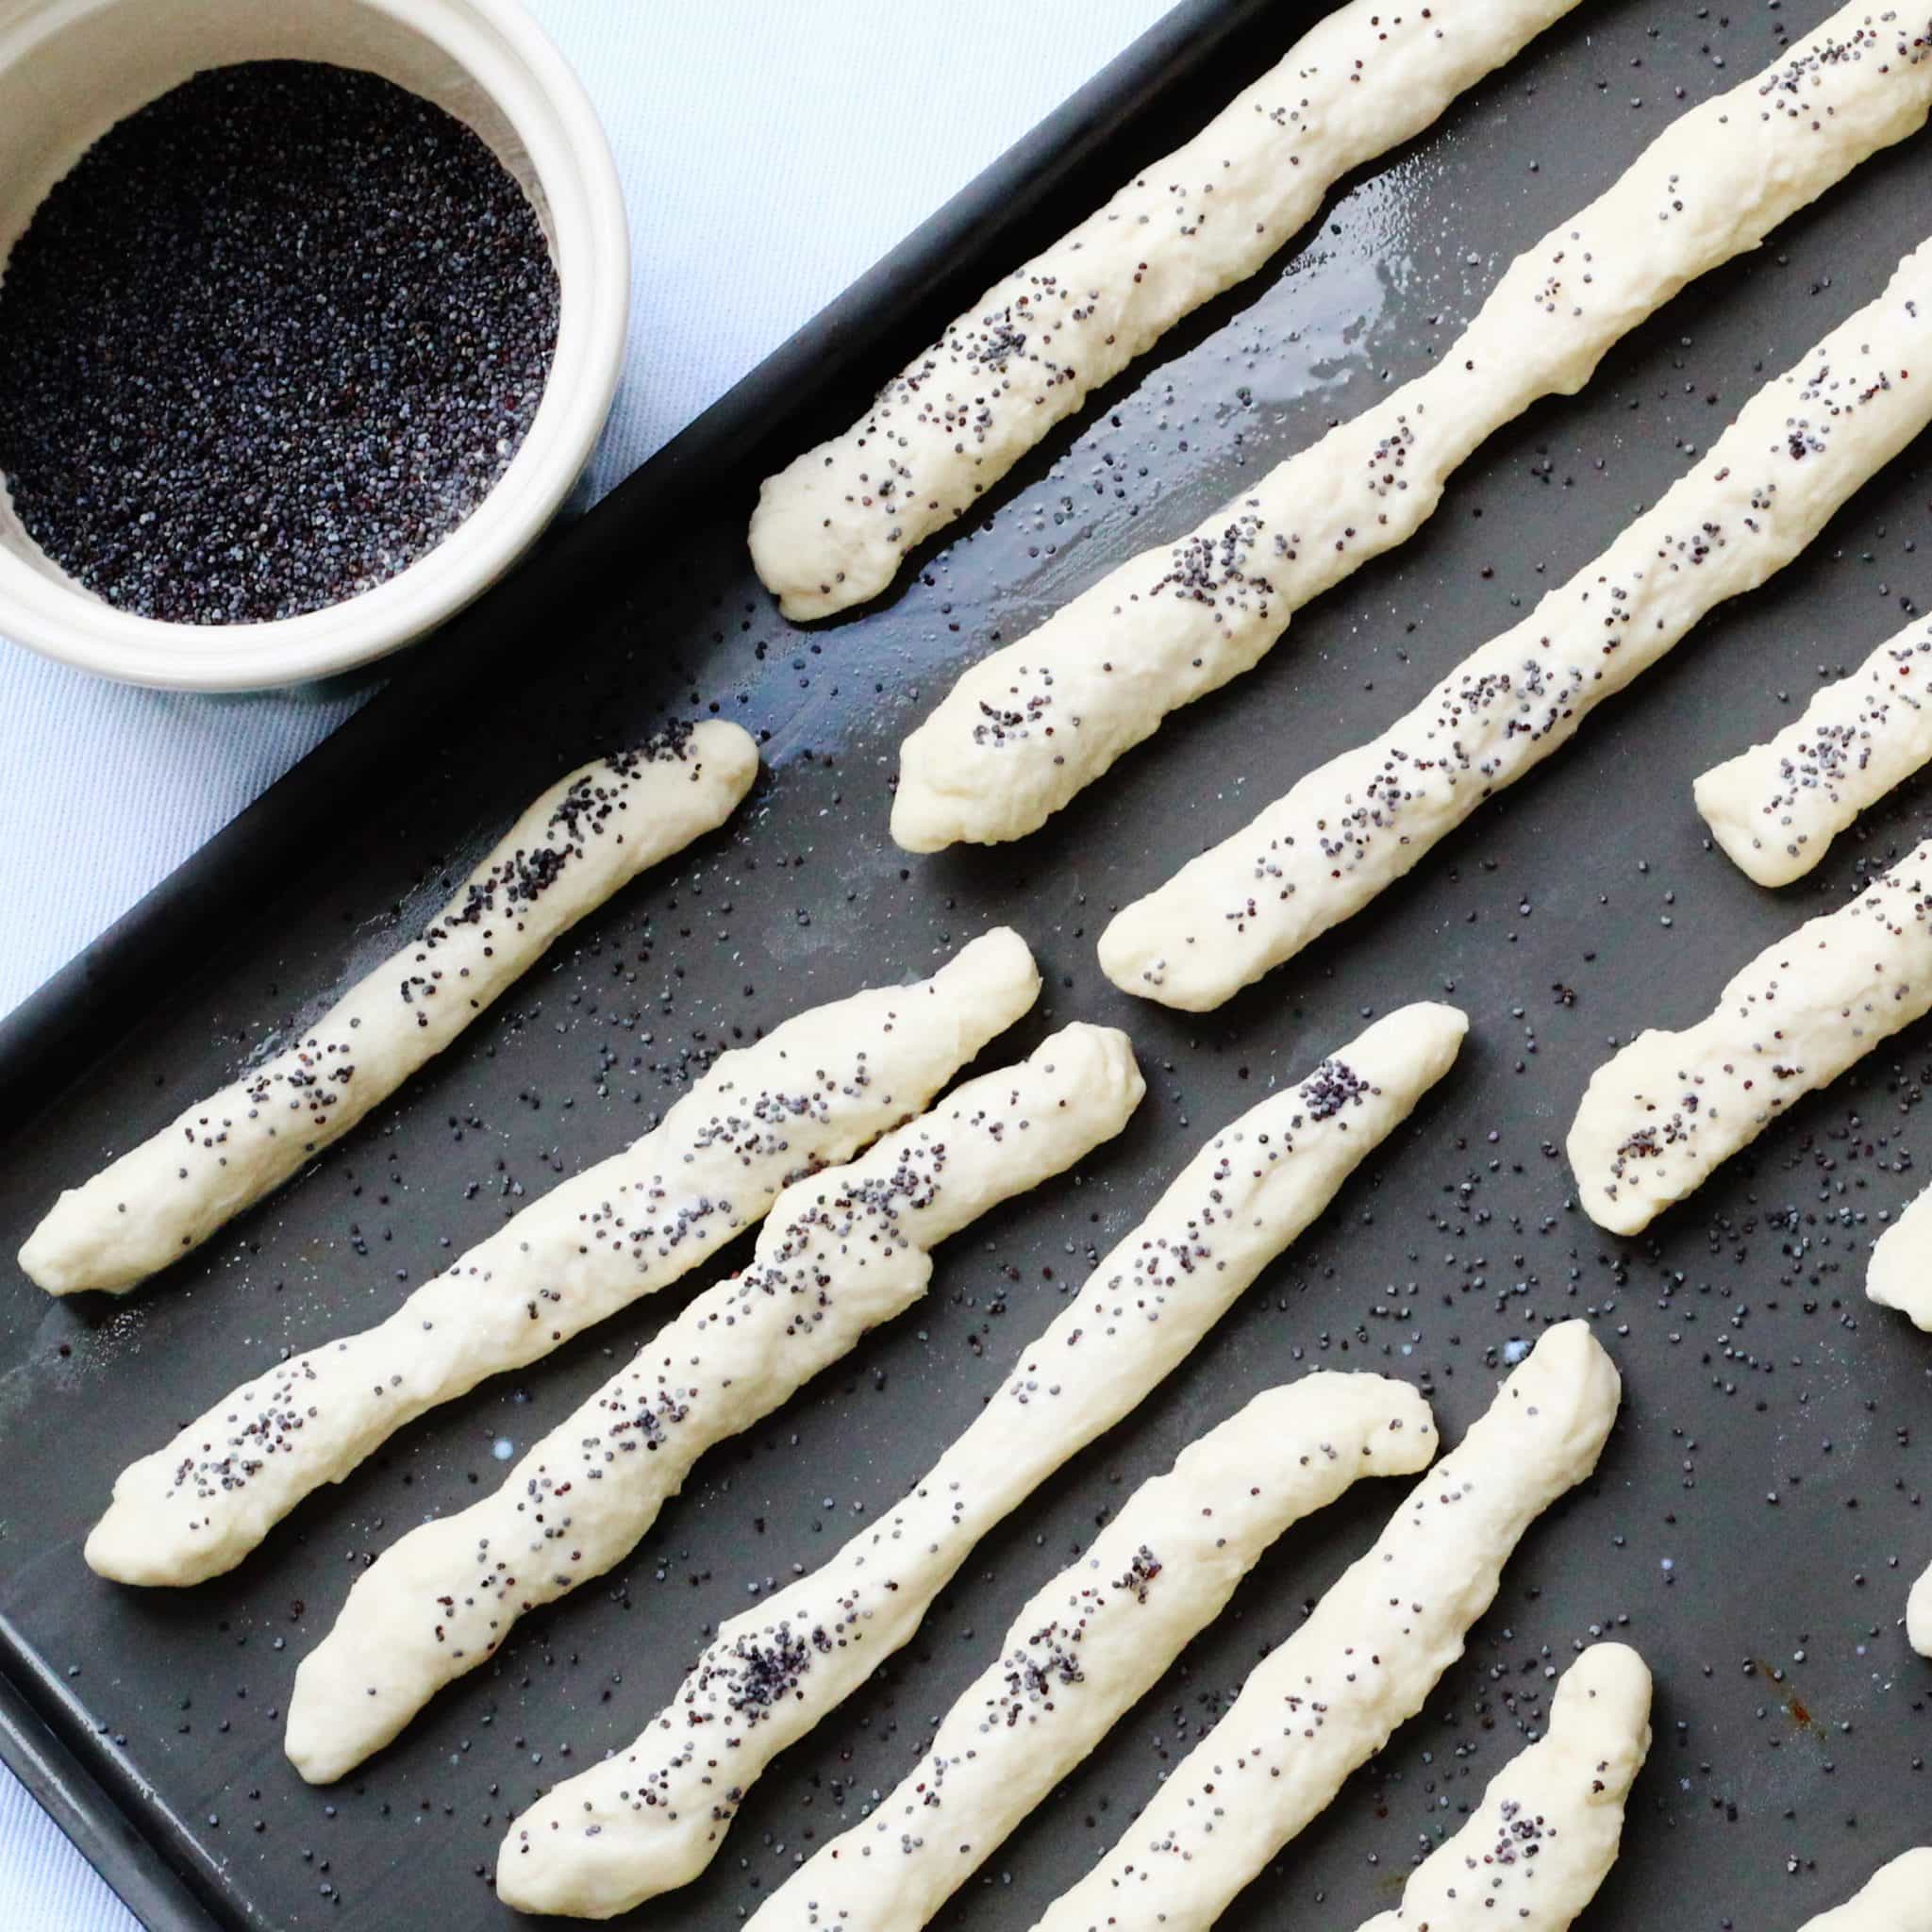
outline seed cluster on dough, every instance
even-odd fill
[[[1624,1235],[1640,1232],[1656,1215],[1691,1192],[1803,1096],[1818,1090],[1932,1008],[1932,841],[1916,847],[1848,904],[1808,922],[1758,955],[1725,984],[1709,1017],[1680,1032],[1647,1030],[1596,1069],[1565,1141],[1584,1208],[1598,1224]]]
[[[1694,782],[1695,804],[1721,847],[1755,882],[1771,887],[1786,885],[1816,868],[1839,832],[1932,758],[1932,624],[1917,623],[1878,647],[1855,673],[1819,691],[1797,720],[1771,739],[1706,772]]]

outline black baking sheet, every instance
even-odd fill
[[[635,1915],[638,1925],[723,1928],[899,1774],[1017,1607],[1130,1489],[1257,1390],[1316,1365],[1371,1367],[1421,1381],[1453,1441],[1482,1409],[1506,1358],[1548,1322],[1587,1313],[1625,1371],[1626,1407],[1597,1479],[1535,1527],[1439,1694],[1224,1922],[1348,1926],[1394,1901],[1405,1873],[1544,1714],[1555,1674],[1596,1635],[1636,1642],[1657,1673],[1657,1744],[1591,1928],[1795,1926],[1931,1829],[1932,1675],[1897,1628],[1907,1582],[1932,1555],[1925,1485],[1932,1342],[1862,1302],[1863,1250],[1912,1191],[1932,1035],[1912,1033],[1794,1114],[1642,1241],[1607,1238],[1577,1211],[1558,1145],[1589,1071],[1641,1024],[1688,1023],[1745,956],[1856,886],[1924,830],[1926,789],[1908,785],[1790,892],[1764,894],[1706,847],[1688,786],[1932,600],[1932,459],[1911,454],[1852,504],[1802,565],[1725,613],[1365,914],[1214,1016],[1179,1016],[1118,995],[1091,951],[1105,918],[1330,753],[1365,739],[1656,498],[1761,380],[1872,295],[1932,222],[1924,138],[1871,163],[1754,258],[1699,283],[1608,359],[1584,397],[1536,409],[1469,464],[1423,537],[1305,613],[1265,667],[1185,715],[1029,842],[913,860],[884,831],[897,744],[961,665],[1429,362],[1518,250],[1607,183],[1678,110],[1756,71],[1827,8],[1595,0],[1331,206],[1273,268],[1193,322],[1050,443],[883,606],[811,631],[785,625],[748,572],[741,532],[761,473],[835,426],[952,310],[1279,55],[1315,8],[1202,2],[1175,14],[616,495],[406,665],[383,696],[0,1031],[0,1253],[10,1254],[48,1198],[221,1079],[378,958],[557,770],[693,708],[739,718],[763,736],[768,774],[732,826],[625,892],[341,1148],[160,1283],[125,1301],[51,1302],[0,1265],[0,1652],[5,1752],[155,1927],[506,1926],[486,1877],[506,1822],[547,1784],[632,1738],[719,1621],[892,1502],[1205,1135],[1382,1010],[1420,995],[1455,998],[1474,1022],[1459,1069],[1159,1393],[989,1539],[900,1658],[761,1781],[707,1878]],[[1042,1004],[996,1057],[1076,1016],[1126,1025],[1150,1080],[1140,1118],[1065,1185],[1004,1209],[944,1249],[929,1301],[701,1469],[631,1561],[538,1618],[354,1780],[312,1791],[283,1762],[279,1724],[295,1661],[325,1631],[357,1567],[421,1516],[463,1504],[733,1256],[540,1366],[440,1411],[288,1522],[235,1576],[187,1593],[132,1593],[93,1578],[78,1548],[120,1466],[268,1359],[374,1318],[521,1202],[634,1137],[717,1049],[805,1006],[914,972],[1000,920],[1024,931],[1047,972]],[[1083,1871],[1395,1503],[1391,1488],[1358,1493],[1281,1541],[1216,1626],[943,1915],[956,1927],[1022,1926]],[[80,826],[68,849],[8,863],[86,863]]]

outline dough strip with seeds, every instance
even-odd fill
[[[1372,1549],[1341,1576],[1307,1618],[1254,1671],[1222,1721],[1167,1774],[1150,1802],[1096,1868],[1048,1908],[1038,1932],[1099,1932],[1121,1925],[1203,1932],[1282,1848],[1332,1803],[1347,1777],[1415,1713],[1463,1650],[1467,1630],[1493,1601],[1505,1564],[1536,1516],[1592,1473],[1618,1411],[1621,1383],[1611,1360],[1579,1319],[1548,1329],[1525,1362],[1506,1380],[1488,1412],[1414,1490]]]
[[[1453,472],[1490,436],[1541,397],[1580,391],[1606,352],[1689,282],[1749,249],[1872,155],[1920,128],[1932,106],[1932,7],[1915,0],[1904,10],[1847,5],[1753,79],[1690,110],[1658,137],[1606,193],[1555,228],[1511,265],[1467,330],[1425,373],[1272,471],[1181,540],[1130,558],[1030,634],[975,663],[904,744],[891,833],[909,851],[1016,839],[1035,830],[1178,709],[1249,670],[1279,641],[1296,609],[1414,534],[1433,512]]]
[[[749,1789],[775,1756],[826,1717],[907,1641],[975,1543],[1069,1458],[1125,1415],[1191,1352],[1262,1270],[1323,1211],[1348,1175],[1390,1137],[1454,1061],[1467,1026],[1460,1011],[1426,1002],[1386,1015],[1299,1082],[1253,1107],[1211,1139],[1031,1345],[996,1396],[887,1518],[851,1539],[828,1562],[724,1625],[664,1709],[630,1745],[554,1789],[511,1826],[497,1858],[498,1894],[522,1910],[607,1918],[696,1877],[717,1854]]]
[[[1658,662],[1717,605],[1757,588],[1801,555],[1850,496],[1932,423],[1932,242],[1907,258],[1882,294],[1826,336],[1798,365],[1757,392],[1696,468],[1523,621],[1478,649],[1384,734],[1323,764],[1252,821],[1113,918],[1099,942],[1103,969],[1121,989],[1187,1011],[1215,1008],[1374,900],[1487,801],[1570,742],[1594,709]]]
[[[76,1189],[64,1191],[19,1252],[21,1268],[48,1292],[125,1291],[199,1245],[231,1218],[280,1186],[430,1060],[535,962],[557,938],[641,873],[723,824],[751,787],[759,764],[754,741],[738,725],[709,721],[668,732],[635,749],[584,765],[537,798],[420,936],[353,987],[291,1045],[195,1107]]]
[[[1702,774],[1693,784],[1694,804],[1720,847],[1755,882],[1769,887],[1786,886],[1809,872],[1823,859],[1836,836],[1870,808],[1932,760],[1932,624],[1916,624],[1878,647],[1855,673],[1818,691],[1798,719],[1768,740]]]
[[[1651,1748],[1651,1674],[1636,1651],[1612,1641],[1591,1645],[1565,1673],[1556,1693],[1546,1732],[1496,1774],[1468,1823],[1409,1874],[1399,1907],[1367,1920],[1358,1932],[1480,1932],[1503,1924],[1512,1932],[1564,1932],[1593,1899],[1618,1857],[1630,1789]]]
[[[1433,7],[1352,0],[1325,17],[1182,148],[1151,163],[1090,219],[991,289],[882,391],[858,425],[803,455],[764,484],[748,537],[757,572],[791,620],[824,617],[866,601],[887,588],[914,546],[965,512],[1054,427],[1192,310],[1254,274],[1311,218],[1337,179],[1422,132],[1458,95],[1575,6],[1575,0],[1463,0]]]
[[[1033,1004],[1041,982],[1028,947],[1004,927],[978,938],[927,980],[866,991],[794,1016],[755,1044],[724,1053],[651,1133],[553,1190],[411,1294],[381,1324],[299,1353],[234,1391],[121,1474],[85,1552],[97,1574],[136,1585],[192,1585],[233,1568],[308,1493],[346,1476],[402,1425],[493,1374],[530,1364],[591,1325],[687,1274],[724,1243],[762,1218],[785,1186],[840,1161],[924,1108],[958,1071]]]
[[[1320,1372],[1267,1391],[1184,1451],[1169,1473],[1138,1488],[1081,1557],[1032,1596],[1007,1632],[999,1653],[940,1722],[930,1748],[862,1821],[824,1845],[752,1914],[749,1932],[812,1932],[847,1926],[872,1932],[917,1932],[1163,1674],[1188,1643],[1215,1618],[1268,1546],[1291,1524],[1342,1494],[1359,1476],[1411,1474],[1427,1466],[1437,1442],[1429,1407],[1411,1387],[1375,1375]]]
[[[1857,896],[1765,949],[1724,985],[1708,1017],[1681,1031],[1646,1029],[1597,1069],[1590,1080],[1565,1143],[1584,1209],[1601,1227],[1630,1236],[1701,1186],[1721,1163],[1751,1142],[1797,1101],[1830,1083],[1887,1040],[1932,1009],[1932,840],[1916,847]]]
[[[991,1208],[1062,1172],[1123,1127],[1145,1090],[1124,1034],[1077,1023],[1048,1038],[1025,1061],[974,1079],[851,1163],[793,1184],[775,1202],[745,1272],[698,1295],[618,1373],[529,1450],[492,1495],[411,1530],[358,1577],[331,1631],[297,1670],[285,1740],[290,1759],[310,1782],[337,1778],[394,1737],[437,1690],[489,1659],[522,1616],[610,1569],[632,1550],[706,1449],[751,1425],[925,1291],[934,1269],[929,1250]]]

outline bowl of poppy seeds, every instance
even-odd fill
[[[628,243],[615,170],[593,109],[561,58],[512,0],[0,0],[0,634],[65,661],[133,683],[234,691],[308,682],[369,662],[425,633],[500,577],[559,509],[591,452],[613,398],[628,315]]]

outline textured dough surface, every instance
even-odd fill
[[[1490,1410],[1418,1486],[1373,1547],[1321,1600],[1313,1613],[1252,1673],[1228,1712],[1175,1767],[1117,1845],[1039,1921],[1042,1932],[1108,1932],[1120,1925],[1192,1932],[1210,1925],[1281,1848],[1332,1803],[1346,1778],[1420,1709],[1442,1674],[1461,1656],[1468,1628],[1492,1603],[1507,1558],[1536,1515],[1591,1473],[1615,1419],[1621,1390],[1616,1369],[1581,1320],[1549,1328],[1529,1357],[1503,1385]]]
[[[1033,1343],[992,1401],[887,1518],[850,1540],[828,1562],[724,1625],[666,1707],[630,1746],[557,1786],[510,1828],[496,1861],[499,1895],[518,1909],[607,1918],[695,1877],[714,1857],[749,1788],[776,1755],[821,1721],[904,1643],[977,1541],[1073,1455],[1120,1420],[1194,1348],[1268,1263],[1323,1211],[1347,1176],[1390,1136],[1454,1061],[1467,1026],[1457,1009],[1424,1002],[1381,1018],[1298,1083],[1249,1109],[1209,1141]]]
[[[1557,1689],[1546,1735],[1507,1765],[1488,1786],[1478,1809],[1457,1834],[1428,1857],[1408,1879],[1400,1907],[1365,1922],[1359,1932],[1471,1932],[1504,1924],[1513,1932],[1564,1932],[1595,1896],[1619,1854],[1628,1792],[1650,1750],[1651,1674],[1637,1652],[1619,1643],[1599,1643],[1586,1650],[1564,1675]]]
[[[1706,772],[1694,782],[1694,803],[1721,848],[1756,883],[1774,888],[1792,882],[1819,864],[1835,838],[1865,810],[1932,760],[1932,624],[1919,623],[1880,645],[1856,672],[1818,691],[1800,717],[1771,739]]]
[[[1429,371],[1275,469],[1182,539],[1131,558],[1027,636],[977,662],[904,744],[892,834],[909,851],[1016,839],[1035,829],[1179,708],[1253,667],[1280,638],[1295,610],[1421,528],[1455,470],[1483,441],[1541,396],[1579,391],[1607,349],[1692,279],[1743,252],[1877,151],[1919,128],[1932,104],[1932,9],[1919,0],[1905,13],[1846,6],[1762,74],[1689,112],[1664,132],[1607,192],[1515,259],[1465,333]]]
[[[1124,1034],[1078,1023],[1046,1039],[1027,1060],[972,1080],[848,1165],[794,1184],[775,1203],[745,1272],[700,1294],[619,1373],[530,1449],[491,1496],[411,1530],[358,1577],[332,1631],[298,1668],[288,1718],[287,1755],[310,1782],[336,1778],[394,1737],[437,1690],[487,1660],[521,1616],[611,1568],[634,1547],[706,1449],[750,1425],[924,1292],[933,1272],[929,1249],[993,1206],[1059,1174],[1122,1127],[1145,1091]]]
[[[1569,742],[1596,707],[1655,665],[1716,605],[1757,587],[1801,554],[1855,491],[1932,421],[1932,242],[1904,260],[1883,294],[1830,333],[1797,366],[1756,393],[1703,460],[1607,549],[1516,625],[1465,658],[1433,691],[1381,736],[1320,766],[1249,824],[1113,918],[1099,942],[1102,968],[1120,989],[1189,1011],[1214,1008],[1371,902],[1482,805]]]
[[[641,873],[723,823],[753,784],[759,763],[753,739],[738,725],[708,720],[575,771],[533,802],[422,935],[350,989],[292,1045],[261,1063],[75,1189],[64,1191],[19,1251],[20,1267],[50,1293],[126,1290],[189,1252],[338,1140],[439,1052],[525,972],[559,935]]]
[[[1920,1328],[1932,1333],[1932,1190],[1916,1196],[1893,1224],[1876,1241],[1869,1262],[1866,1285],[1868,1297],[1876,1304],[1904,1313]]]
[[[1702,1185],[1718,1165],[1748,1144],[1796,1101],[1820,1089],[1932,1008],[1932,841],[1916,847],[1857,896],[1764,950],[1724,987],[1709,1017],[1680,1032],[1647,1029],[1596,1070],[1587,1088],[1565,1145],[1584,1208],[1600,1226],[1631,1235]]]
[[[1932,1658],[1932,1567],[1920,1576],[1908,1597],[1907,1625],[1908,1641],[1920,1655]]]
[[[1001,928],[977,939],[930,979],[868,991],[794,1016],[754,1045],[725,1053],[647,1136],[552,1191],[409,1296],[380,1324],[294,1356],[229,1395],[123,1473],[85,1551],[96,1573],[131,1585],[191,1585],[235,1567],[304,1496],[343,1477],[403,1424],[495,1374],[532,1363],[583,1329],[691,1272],[716,1247],[762,1218],[784,1187],[852,1154],[924,1108],[957,1072],[1033,1004],[1041,982],[1029,950],[1016,933]]]
[[[1437,1445],[1429,1407],[1409,1386],[1374,1375],[1318,1373],[1265,1393],[1184,1451],[1170,1473],[1140,1487],[1080,1558],[1032,1596],[1006,1634],[999,1653],[940,1722],[930,1748],[864,1820],[821,1848],[752,1915],[754,1932],[812,1932],[848,1926],[871,1932],[916,1932],[1162,1675],[1188,1642],[1220,1613],[1241,1580],[1280,1532],[1367,1474],[1408,1474],[1426,1466]]]
[[[1799,1932],[1932,1932],[1932,1846],[1911,1850],[1882,1868],[1855,1898],[1839,1907],[1813,1918]]]
[[[821,618],[867,600],[887,587],[912,547],[968,509],[1029,449],[1191,310],[1256,272],[1310,218],[1338,178],[1426,128],[1456,97],[1575,5],[1575,0],[1475,0],[1451,7],[1390,8],[1380,0],[1352,0],[1327,16],[1182,148],[1156,161],[1088,220],[993,288],[884,390],[854,428],[805,454],[764,485],[749,535],[755,567],[790,619]]]

